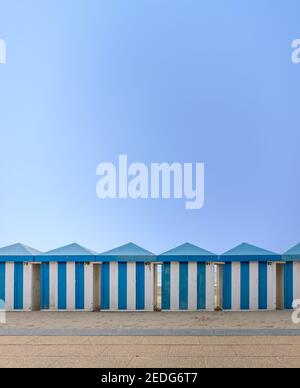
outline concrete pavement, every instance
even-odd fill
[[[0,336],[133,336],[186,336],[184,337],[193,336],[220,336],[224,337],[229,336],[300,336],[300,330],[299,329],[251,329],[247,328],[243,329],[231,329],[227,328],[221,329],[194,329],[190,328],[182,329],[166,329],[150,328],[144,329],[134,328],[119,329],[121,328],[103,329],[95,328],[91,329],[85,328],[78,329],[62,328],[46,328],[42,329],[38,328],[0,328]]]
[[[53,367],[57,368],[66,367],[121,368],[125,367],[132,368],[138,367],[153,368],[202,368],[239,367],[243,368],[260,367],[273,367],[277,368],[300,367],[300,336],[273,337],[239,336],[212,336],[208,337],[202,336],[152,336],[148,337],[142,336],[106,336],[102,337],[90,336],[73,336],[62,337],[48,336],[11,337],[0,337],[0,367]]]

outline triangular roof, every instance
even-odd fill
[[[113,249],[109,251],[103,253],[100,255],[115,256],[151,256],[155,255],[151,252],[133,243],[129,243]]]
[[[153,259],[155,258],[155,254],[133,243],[129,243],[127,244],[126,244],[103,253],[100,256],[106,261],[143,261],[144,258]]]
[[[20,243],[19,243],[1,248],[0,249],[0,256],[4,257],[7,256],[15,256],[28,257],[38,255],[42,254],[41,253],[41,252],[33,248],[32,248]]]
[[[164,253],[159,256],[159,260],[166,261],[186,262],[197,261],[212,261],[213,258],[217,258],[215,254],[197,246],[190,243],[185,243]]]
[[[58,248],[45,253],[44,256],[61,256],[65,257],[72,256],[93,256],[97,255],[97,253],[76,243],[74,243],[69,245]]]
[[[162,254],[159,256],[198,256],[196,257],[203,256],[216,256],[215,254],[197,246],[190,243],[185,243]]]
[[[233,258],[237,260],[245,258],[255,259],[260,260],[258,259],[265,260],[275,260],[273,259],[279,260],[281,256],[278,254],[250,244],[246,243],[243,243],[226,252],[220,257],[225,258]]]
[[[289,260],[300,259],[300,243],[298,244],[287,251],[283,256],[285,260]]]

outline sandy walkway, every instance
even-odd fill
[[[276,312],[177,312],[155,313],[130,313],[126,312],[122,313],[118,312],[114,313],[110,312],[93,313],[83,312],[31,312],[27,313],[21,312],[7,313],[7,325],[0,325],[0,328],[13,328],[70,329],[132,329],[136,328],[145,329],[231,329],[300,329],[300,325],[296,325],[291,322],[291,311],[278,311]]]

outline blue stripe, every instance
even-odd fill
[[[241,263],[241,310],[249,310],[250,308],[250,267],[249,263]]]
[[[84,264],[82,263],[76,263],[76,277],[75,275],[76,281],[76,289],[75,306],[76,310],[83,310],[84,308]]]
[[[170,310],[170,263],[164,263],[162,266],[162,310]]]
[[[285,264],[284,273],[284,305],[285,309],[292,309],[293,299],[293,289],[294,287],[293,282],[294,284],[293,275],[293,262],[289,262]]]
[[[188,263],[180,263],[179,276],[179,309],[182,310],[187,310],[188,308]]]
[[[127,264],[125,263],[119,263],[118,266],[118,308],[121,310],[126,310],[127,308]]]
[[[268,295],[267,286],[268,288],[267,281],[267,266],[268,266],[267,262],[259,262],[259,309],[262,310],[267,310],[268,305],[267,302]]]
[[[5,291],[6,277],[5,274],[5,263],[0,263],[0,300],[4,302],[5,302],[5,296],[6,298]],[[3,307],[4,309],[4,306]]]
[[[49,272],[49,263],[43,263],[42,265],[41,263],[40,274],[40,302],[41,308],[42,310],[46,310],[50,308],[50,293]]]
[[[63,310],[67,309],[67,280],[66,263],[58,263],[58,309]]]
[[[232,308],[232,267],[231,263],[227,263],[224,265],[223,272],[223,309],[226,310],[231,310]]]
[[[205,310],[206,308],[206,263],[198,263],[197,266],[197,309],[200,310]]]
[[[14,309],[17,310],[22,310],[23,308],[23,263],[15,263],[14,266]]]
[[[110,308],[110,264],[108,263],[103,263],[101,267],[101,309],[104,310],[109,310]]]
[[[145,264],[143,263],[136,263],[136,309],[139,310],[144,310],[145,308]]]

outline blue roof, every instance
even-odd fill
[[[32,248],[20,243],[19,243],[1,248],[0,249],[0,257],[8,259],[5,261],[24,261],[22,258],[29,260],[33,260],[35,255],[39,255],[42,253],[41,252],[33,248]]]
[[[272,261],[276,260],[277,261],[281,259],[281,256],[278,254],[250,244],[243,243],[228,251],[220,256],[221,260],[230,261],[240,261],[244,259],[256,261]]]
[[[186,243],[181,245],[166,252],[160,255],[159,254],[159,259],[163,261],[172,261],[170,260],[179,261],[199,261],[197,260],[203,261],[210,260],[217,257],[217,255],[211,252],[190,243]]]
[[[43,254],[43,256],[61,256],[65,257],[74,256],[78,257],[79,256],[93,256],[97,255],[97,253],[76,243],[74,243],[69,245],[52,250]]]
[[[300,260],[300,243],[295,246],[287,251],[283,256],[283,259],[287,261],[291,261],[296,259]]]
[[[147,261],[155,261],[156,256],[151,252],[133,243],[129,243],[119,247],[103,253],[99,255],[104,261],[143,261],[147,258]]]
[[[33,248],[32,248],[20,243],[19,243],[1,248],[0,249],[0,256],[27,256],[25,257],[41,254],[41,252]]]

